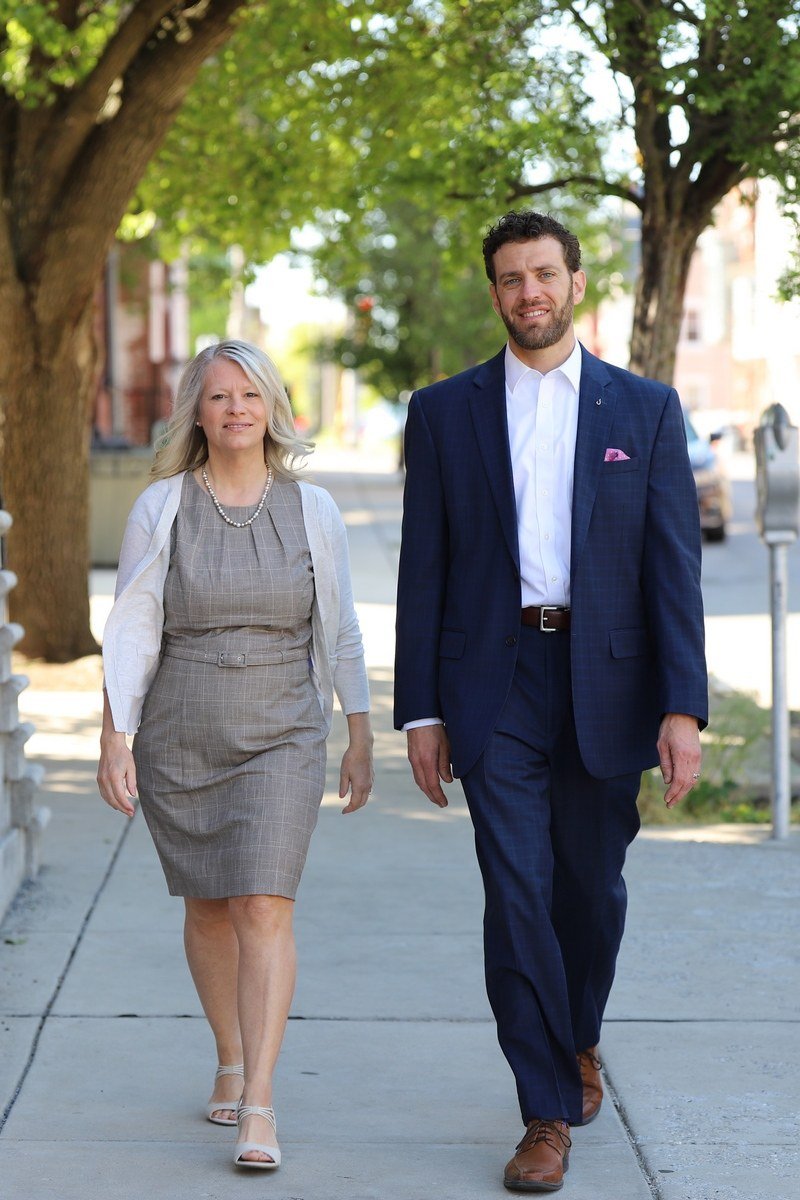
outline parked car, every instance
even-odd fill
[[[710,542],[718,542],[725,539],[732,509],[730,485],[722,459],[715,447],[722,435],[714,432],[707,438],[701,437],[695,429],[688,415],[684,413],[689,455],[695,481],[699,508],[701,529],[706,540]]]

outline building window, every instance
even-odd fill
[[[685,314],[684,325],[684,337],[686,341],[696,343],[701,341],[701,323],[699,311],[692,309],[688,309]]]
[[[707,389],[703,383],[694,381],[690,382],[682,382],[680,388],[680,393],[683,405],[690,413],[694,413],[706,407],[707,402],[706,397]]]

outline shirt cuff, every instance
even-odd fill
[[[416,728],[435,725],[443,725],[444,723],[441,718],[425,718],[414,720],[406,723],[401,727],[403,732]]]

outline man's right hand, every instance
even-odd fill
[[[447,806],[448,802],[441,786],[440,780],[451,783],[453,779],[450,763],[450,746],[444,725],[434,724],[407,729],[408,756],[412,769],[415,782],[432,803],[442,808]]]

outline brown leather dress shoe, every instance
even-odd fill
[[[597,1045],[577,1054],[583,1087],[582,1124],[586,1125],[595,1119],[599,1112],[603,1097],[603,1087],[600,1073],[601,1063],[596,1055]]]
[[[516,1149],[515,1155],[505,1168],[503,1185],[510,1190],[530,1192],[548,1192],[560,1189],[563,1184],[563,1177],[568,1168],[569,1152],[571,1144],[568,1125],[562,1121],[546,1121],[534,1119],[528,1124],[526,1133]]]

